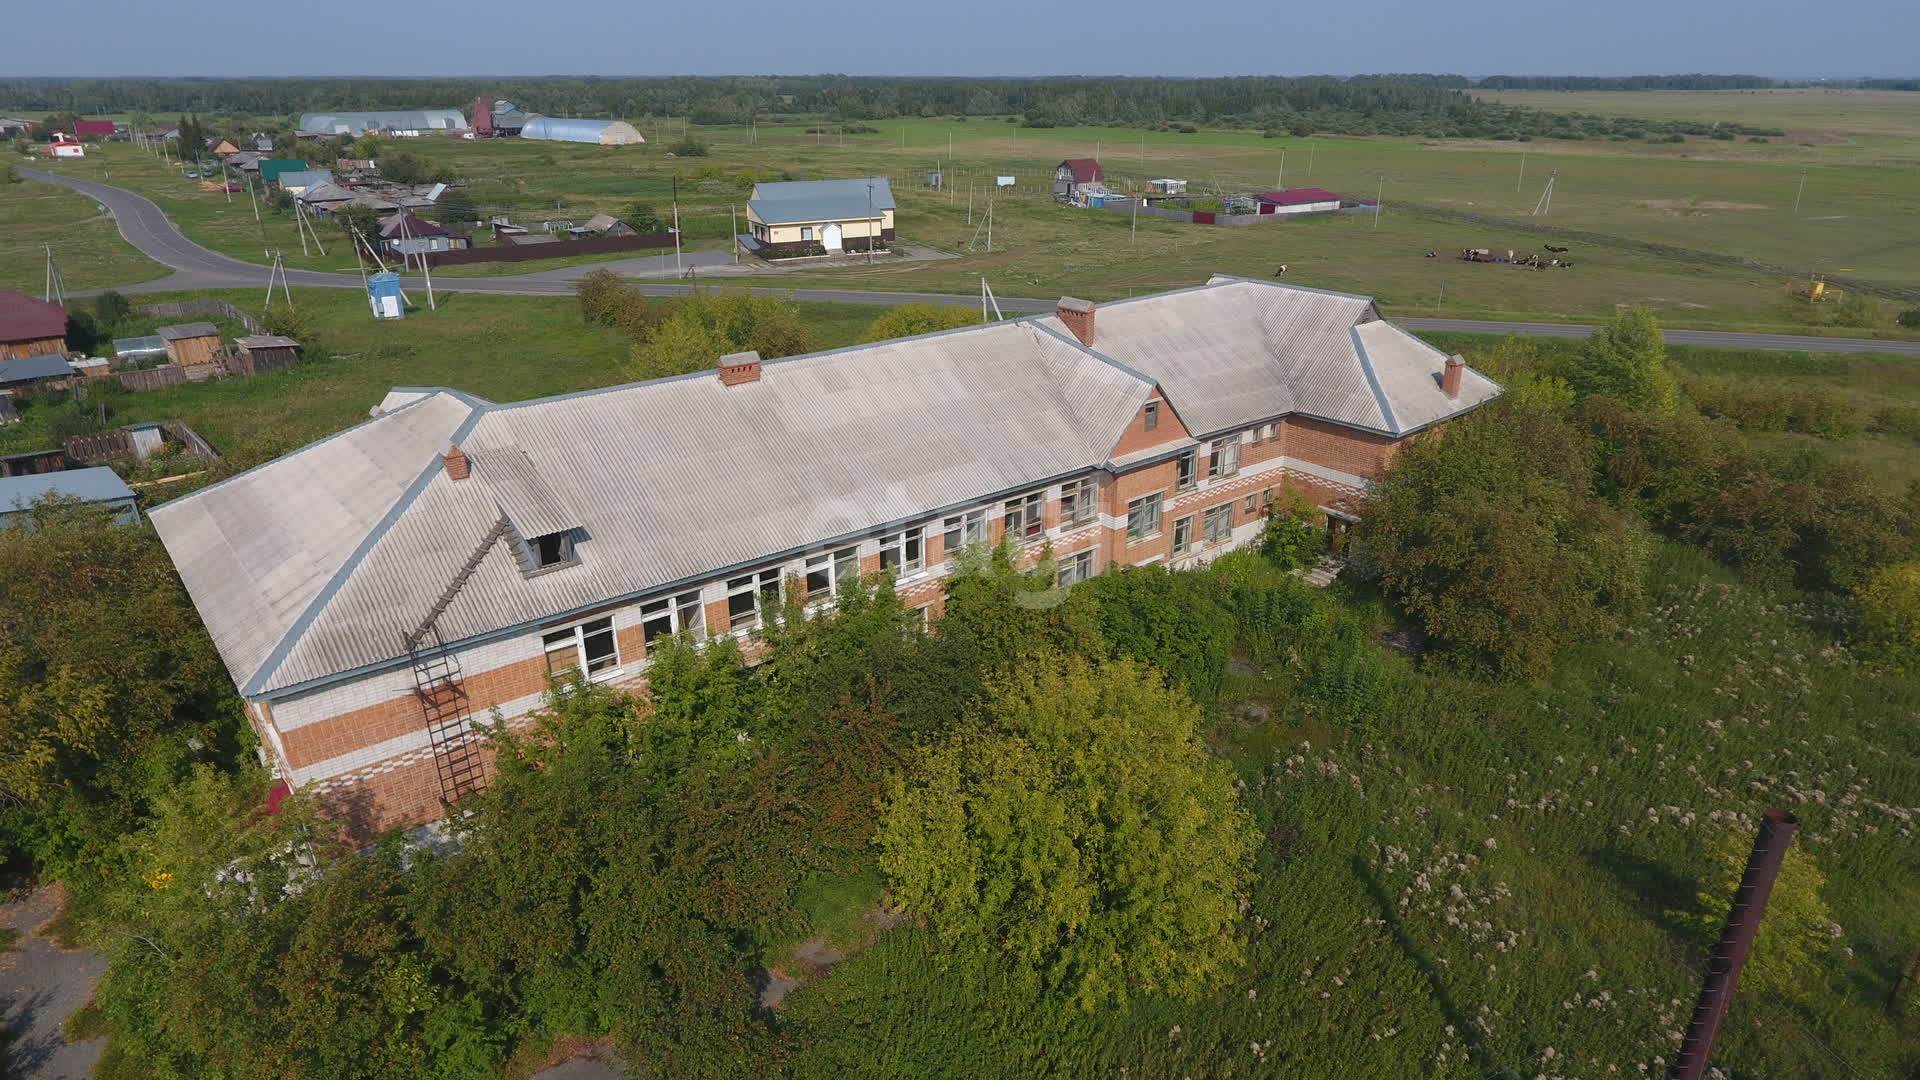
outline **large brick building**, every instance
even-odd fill
[[[538,707],[548,674],[577,668],[594,679],[629,684],[643,679],[649,641],[664,633],[751,634],[769,597],[786,587],[824,598],[852,574],[890,569],[905,603],[937,619],[953,548],[1013,536],[1035,558],[1050,544],[1063,585],[1118,565],[1201,563],[1258,533],[1264,506],[1288,485],[1305,491],[1335,522],[1355,515],[1369,483],[1408,436],[1494,398],[1499,387],[1381,319],[1369,298],[1218,276],[1204,286],[1099,306],[1063,298],[1056,313],[768,362],[744,353],[698,374],[503,405],[442,388],[393,390],[369,421],[150,513],[249,708],[273,767],[292,787],[314,786],[363,829],[428,822],[484,779],[485,754],[468,725],[495,712],[511,721]]]

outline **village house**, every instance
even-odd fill
[[[447,228],[439,223],[418,218],[409,211],[403,210],[386,219],[380,226],[381,247],[387,251],[406,256],[454,250],[464,250],[472,246],[469,235]]]
[[[25,526],[35,505],[49,496],[77,500],[83,504],[113,509],[116,523],[124,525],[135,524],[139,519],[135,493],[111,468],[102,466],[0,478],[0,529]]]
[[[895,241],[895,201],[886,177],[809,181],[771,182],[756,184],[750,196],[747,215],[750,233],[740,239],[748,252],[769,258],[840,253],[844,251],[866,251]]]
[[[1106,192],[1104,172],[1097,160],[1089,158],[1063,160],[1055,169],[1054,190],[1056,198],[1071,201],[1080,201],[1090,194]]]
[[[238,152],[238,148],[229,140],[219,137],[210,137],[207,141],[207,151],[217,156],[231,155]]]
[[[67,134],[55,132],[45,152],[49,158],[80,158],[85,156],[85,147],[78,139]]]
[[[82,120],[76,119],[73,133],[76,138],[108,138],[116,134],[117,129],[115,123],[109,120]]]
[[[170,362],[183,367],[213,362],[222,345],[220,332],[214,324],[202,321],[193,323],[161,327],[155,332],[163,341]]]
[[[324,168],[282,171],[275,178],[282,189],[292,196],[296,197],[309,188],[332,183],[334,179],[332,171]]]
[[[60,354],[66,351],[67,313],[62,307],[15,291],[0,289],[0,359],[27,357],[50,353]]]
[[[292,788],[313,788],[359,831],[436,821],[454,799],[485,784],[490,759],[472,725],[495,714],[514,725],[540,706],[551,674],[632,687],[645,678],[649,649],[663,634],[751,636],[782,594],[824,605],[853,575],[889,571],[904,602],[927,622],[939,618],[956,549],[1008,539],[1031,561],[1049,548],[1060,587],[1127,564],[1198,565],[1259,536],[1265,509],[1297,489],[1334,524],[1361,514],[1369,484],[1409,437],[1494,399],[1499,386],[1380,318],[1371,298],[1220,276],[1199,287],[1099,305],[1063,297],[1055,313],[766,362],[750,353],[723,358],[716,370],[504,405],[446,388],[394,389],[366,422],[149,512],[242,697],[269,765]]]

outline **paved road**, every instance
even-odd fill
[[[22,176],[72,187],[110,208],[125,240],[152,258],[176,271],[168,277],[119,289],[125,293],[264,286],[268,268],[216,253],[186,239],[154,202],[122,188],[17,166]],[[1669,343],[1758,349],[1827,352],[1886,352],[1920,356],[1920,342],[1670,329],[1665,332]],[[523,295],[573,295],[573,279],[603,265],[633,273],[659,273],[669,258],[656,256],[605,264],[570,267],[521,275],[481,278],[443,278],[441,288],[463,292]],[[978,295],[819,288],[788,289],[756,288],[757,293],[788,295],[802,301],[884,305],[918,302],[970,306],[979,303]],[[1588,337],[1592,328],[1580,325],[1423,318],[1394,320],[1408,329],[1566,337]],[[362,288],[358,276],[289,269],[287,276],[290,285],[307,287]],[[1053,300],[1000,297],[1000,309],[1011,314],[1052,311]],[[636,281],[633,286],[649,296],[685,295],[692,285]],[[725,252],[690,253],[713,273],[727,273]],[[405,284],[417,288],[425,283],[409,277]]]
[[[106,966],[106,957],[84,950],[66,951],[39,930],[59,912],[63,895],[58,885],[42,888],[0,909],[0,923],[19,932],[13,949],[0,957],[0,991],[4,996],[4,1028],[11,1041],[0,1073],[46,1080],[86,1080],[104,1050],[104,1039],[69,1045],[61,1034],[64,1020],[92,997],[94,983]]]

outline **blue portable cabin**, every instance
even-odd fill
[[[368,279],[368,289],[371,308],[376,319],[404,318],[404,306],[402,298],[399,275],[391,270],[372,275]]]

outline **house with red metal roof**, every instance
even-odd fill
[[[114,122],[110,120],[76,120],[74,124],[74,136],[79,137],[109,137],[116,134],[116,127]]]
[[[1301,188],[1262,193],[1255,196],[1261,214],[1293,214],[1327,212],[1339,209],[1342,199],[1341,195],[1317,188]]]
[[[0,360],[51,354],[63,354],[66,350],[67,312],[59,306],[10,290],[0,290]]]
[[[1104,192],[1104,173],[1097,159],[1082,158],[1063,161],[1056,168],[1054,189],[1056,197],[1071,200],[1088,193],[1089,189],[1097,187]]]

